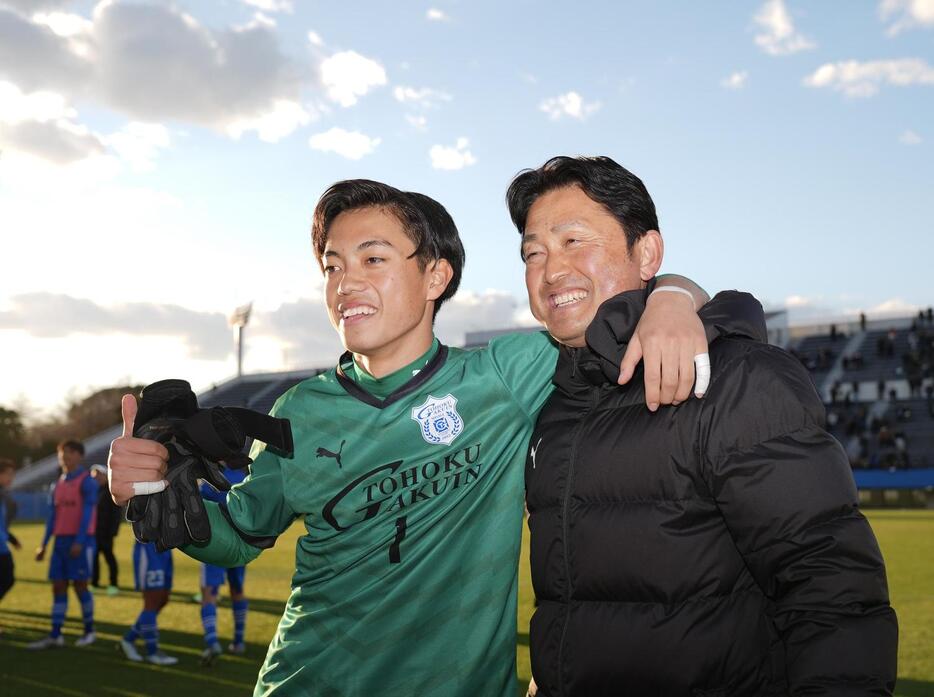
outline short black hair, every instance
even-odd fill
[[[448,261],[452,269],[452,276],[444,291],[435,302],[434,311],[435,316],[441,305],[456,294],[459,286],[465,261],[465,251],[455,222],[444,206],[429,196],[416,192],[407,192],[408,195],[422,212],[425,218],[428,233],[427,237],[431,240],[428,246],[431,252],[431,260],[444,259]]]
[[[383,183],[364,179],[355,179],[336,182],[323,193],[315,207],[312,226],[312,243],[320,267],[324,269],[323,258],[330,227],[339,214],[357,209],[370,208],[384,209],[396,217],[402,225],[405,233],[416,247],[413,253],[422,271],[432,262],[442,259],[449,261],[453,271],[452,279],[434,305],[434,317],[443,303],[455,294],[459,285],[465,260],[465,253],[457,228],[448,212],[440,203],[422,194],[402,191]]]
[[[0,475],[7,471],[16,468],[16,464],[13,460],[6,458],[0,458]]]
[[[537,169],[527,169],[517,174],[508,187],[506,200],[512,220],[520,234],[524,234],[528,213],[535,201],[541,196],[553,190],[578,185],[590,199],[603,205],[624,229],[629,250],[648,230],[659,230],[658,221],[654,204],[642,180],[607,156],[583,157],[556,156],[550,159]]]
[[[58,443],[57,450],[63,450],[67,449],[78,453],[83,457],[85,454],[85,448],[82,442],[74,439],[65,439]]]

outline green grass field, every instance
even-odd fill
[[[247,632],[248,650],[246,657],[224,656],[210,669],[199,668],[198,657],[202,647],[199,608],[192,600],[198,585],[198,565],[180,553],[175,555],[175,586],[171,603],[160,615],[160,641],[164,650],[181,658],[177,666],[165,668],[127,662],[115,649],[115,642],[140,611],[140,597],[132,591],[131,534],[128,525],[122,529],[115,546],[121,565],[121,594],[115,597],[96,595],[97,642],[93,647],[34,653],[24,650],[24,645],[48,632],[51,594],[46,577],[46,564],[32,561],[32,552],[42,535],[39,524],[17,524],[14,529],[25,546],[16,556],[17,584],[0,605],[0,693],[5,697],[59,695],[119,695],[125,697],[168,695],[175,697],[222,695],[229,697],[251,694],[253,682],[279,618],[289,587],[294,555],[294,539],[302,530],[296,525],[247,570],[247,588],[251,601]],[[868,511],[887,563],[891,597],[900,622],[899,682],[896,694],[905,697],[934,696],[934,511]],[[519,631],[517,639],[517,694],[522,694],[529,677],[528,624],[533,609],[526,544],[520,567]],[[80,633],[79,607],[71,594],[65,633],[69,645]],[[229,604],[224,601],[218,615],[218,630],[225,647],[233,629]]]

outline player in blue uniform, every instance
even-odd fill
[[[217,656],[223,652],[217,636],[217,611],[219,588],[227,581],[229,588],[232,605],[234,624],[234,636],[227,649],[232,653],[240,655],[246,652],[244,640],[248,601],[244,591],[245,567],[241,566],[228,569],[210,564],[201,564],[201,617],[204,634],[205,649],[202,653],[201,662],[204,666],[211,665]],[[219,492],[206,483],[201,483],[201,491],[203,498],[223,505],[226,500],[226,492]],[[245,478],[246,470],[225,468],[223,473],[232,484],[237,484]]]
[[[173,564],[171,550],[158,553],[154,543],[141,543],[136,541],[133,553],[135,588],[142,592],[144,606],[135,623],[119,642],[118,646],[129,660],[136,662],[144,661],[164,666],[173,665],[179,662],[177,658],[166,654],[159,649],[157,615],[168,602],[173,582]],[[141,636],[144,642],[146,654],[144,659],[135,646],[135,642]]]
[[[59,444],[57,451],[62,474],[51,488],[52,503],[42,543],[35,553],[35,561],[43,561],[50,537],[55,536],[48,577],[53,586],[52,627],[49,635],[28,645],[29,649],[38,650],[65,646],[61,630],[67,611],[68,598],[67,594],[68,584],[72,584],[81,606],[85,633],[75,641],[75,645],[81,647],[95,642],[93,616],[94,608],[93,597],[88,588],[95,552],[96,507],[98,496],[98,486],[85,467],[80,466],[84,451],[83,443],[73,440],[66,440]]]

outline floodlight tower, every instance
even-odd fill
[[[252,301],[247,304],[237,307],[229,317],[229,324],[234,330],[234,335],[237,351],[237,377],[242,377],[243,339],[243,331],[249,320],[252,308]]]

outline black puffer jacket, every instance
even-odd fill
[[[620,357],[644,308],[645,292],[633,291],[604,302],[587,333],[588,348],[562,350],[554,380],[557,388],[539,417],[526,467],[533,584],[539,603],[530,627],[532,669],[541,697],[735,697],[767,695],[888,695],[895,684],[897,621],[889,604],[883,560],[871,529],[857,507],[857,495],[846,455],[824,428],[824,409],[801,363],[778,348],[744,338],[721,338],[710,345],[713,378],[706,397],[650,413],[645,406],[641,370],[624,389],[615,385]],[[741,294],[718,295],[720,302]]]

